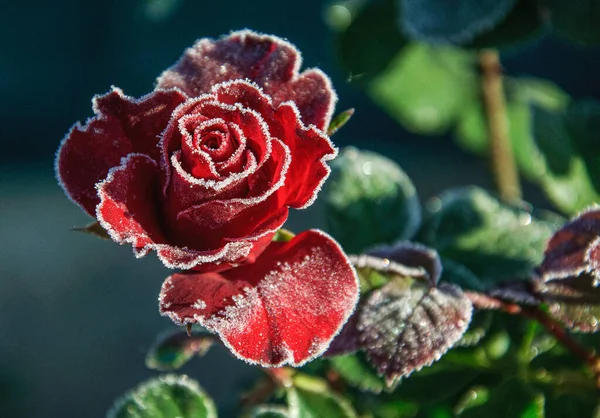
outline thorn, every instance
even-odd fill
[[[186,324],[186,330],[188,337],[191,337],[192,333],[192,325],[193,324],[190,323]]]

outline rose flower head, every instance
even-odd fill
[[[158,78],[156,89],[140,99],[131,98],[116,88],[93,99],[94,116],[84,125],[76,124],[63,140],[56,159],[57,178],[68,196],[98,221],[116,243],[131,244],[137,258],[154,250],[166,267],[188,270],[171,276],[164,282],[159,300],[161,313],[180,325],[198,323],[219,334],[227,346],[242,359],[264,365],[301,364],[322,353],[349,316],[357,300],[358,286],[354,271],[338,244],[321,231],[305,231],[288,242],[271,242],[275,232],[286,222],[289,208],[305,208],[312,203],[330,171],[327,162],[338,154],[325,132],[331,120],[336,98],[327,75],[315,68],[300,73],[301,57],[293,45],[279,38],[246,31],[235,32],[218,40],[202,39],[186,51],[179,61]]]

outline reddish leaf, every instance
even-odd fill
[[[600,209],[596,207],[587,210],[572,220],[554,234],[549,241],[544,255],[544,259],[539,269],[543,276],[544,280],[553,280],[574,277],[583,272],[589,272],[595,277],[600,274]]]
[[[361,345],[366,352],[369,359],[385,377],[388,385],[409,374],[431,364],[438,359],[461,338],[468,327],[472,314],[472,305],[457,286],[443,282],[437,287],[432,287],[422,280],[405,278],[392,281],[383,287],[371,293],[360,313],[357,328],[360,333]]]
[[[311,230],[301,233],[288,242],[272,242],[255,263],[222,272],[201,274],[193,272],[181,273],[170,276],[163,285],[159,301],[161,314],[169,317],[177,324],[197,323],[219,334],[225,343],[238,357],[252,363],[264,366],[300,365],[322,354],[353,311],[358,297],[358,279],[348,260],[336,242],[320,231]]]

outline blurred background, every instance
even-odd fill
[[[235,29],[247,28],[287,38],[303,52],[305,67],[318,66],[331,76],[340,98],[338,110],[354,107],[357,111],[349,124],[332,138],[338,147],[351,145],[380,152],[396,160],[414,181],[422,201],[451,185],[476,184],[490,188],[492,184],[485,162],[460,150],[449,138],[422,137],[408,133],[369,100],[349,79],[336,63],[335,42],[323,19],[328,3],[317,0],[290,2],[270,0],[241,1],[169,0],[33,1],[0,4],[0,38],[4,40],[0,53],[0,251],[0,415],[8,417],[102,417],[118,395],[157,373],[145,368],[144,357],[156,334],[173,325],[158,314],[157,297],[162,281],[170,273],[151,255],[137,261],[128,249],[68,229],[90,223],[90,219],[64,196],[54,177],[53,162],[55,150],[73,122],[92,116],[91,97],[116,85],[130,95],[141,96],[153,88],[154,79],[199,37],[216,37]],[[508,74],[529,75],[550,79],[575,98],[600,97],[600,50],[581,47],[551,37],[522,52],[508,52],[501,58]],[[215,399],[223,417],[231,416],[240,390],[248,388],[258,372],[218,348],[182,369],[198,380]],[[293,213],[288,225],[293,231],[323,226],[319,201],[308,210]],[[545,203],[541,194],[525,184],[525,198],[544,207]]]

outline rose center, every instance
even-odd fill
[[[201,140],[201,147],[208,151],[212,150],[216,150],[220,148],[221,144],[222,138],[213,133],[209,133],[211,134],[204,135]]]

